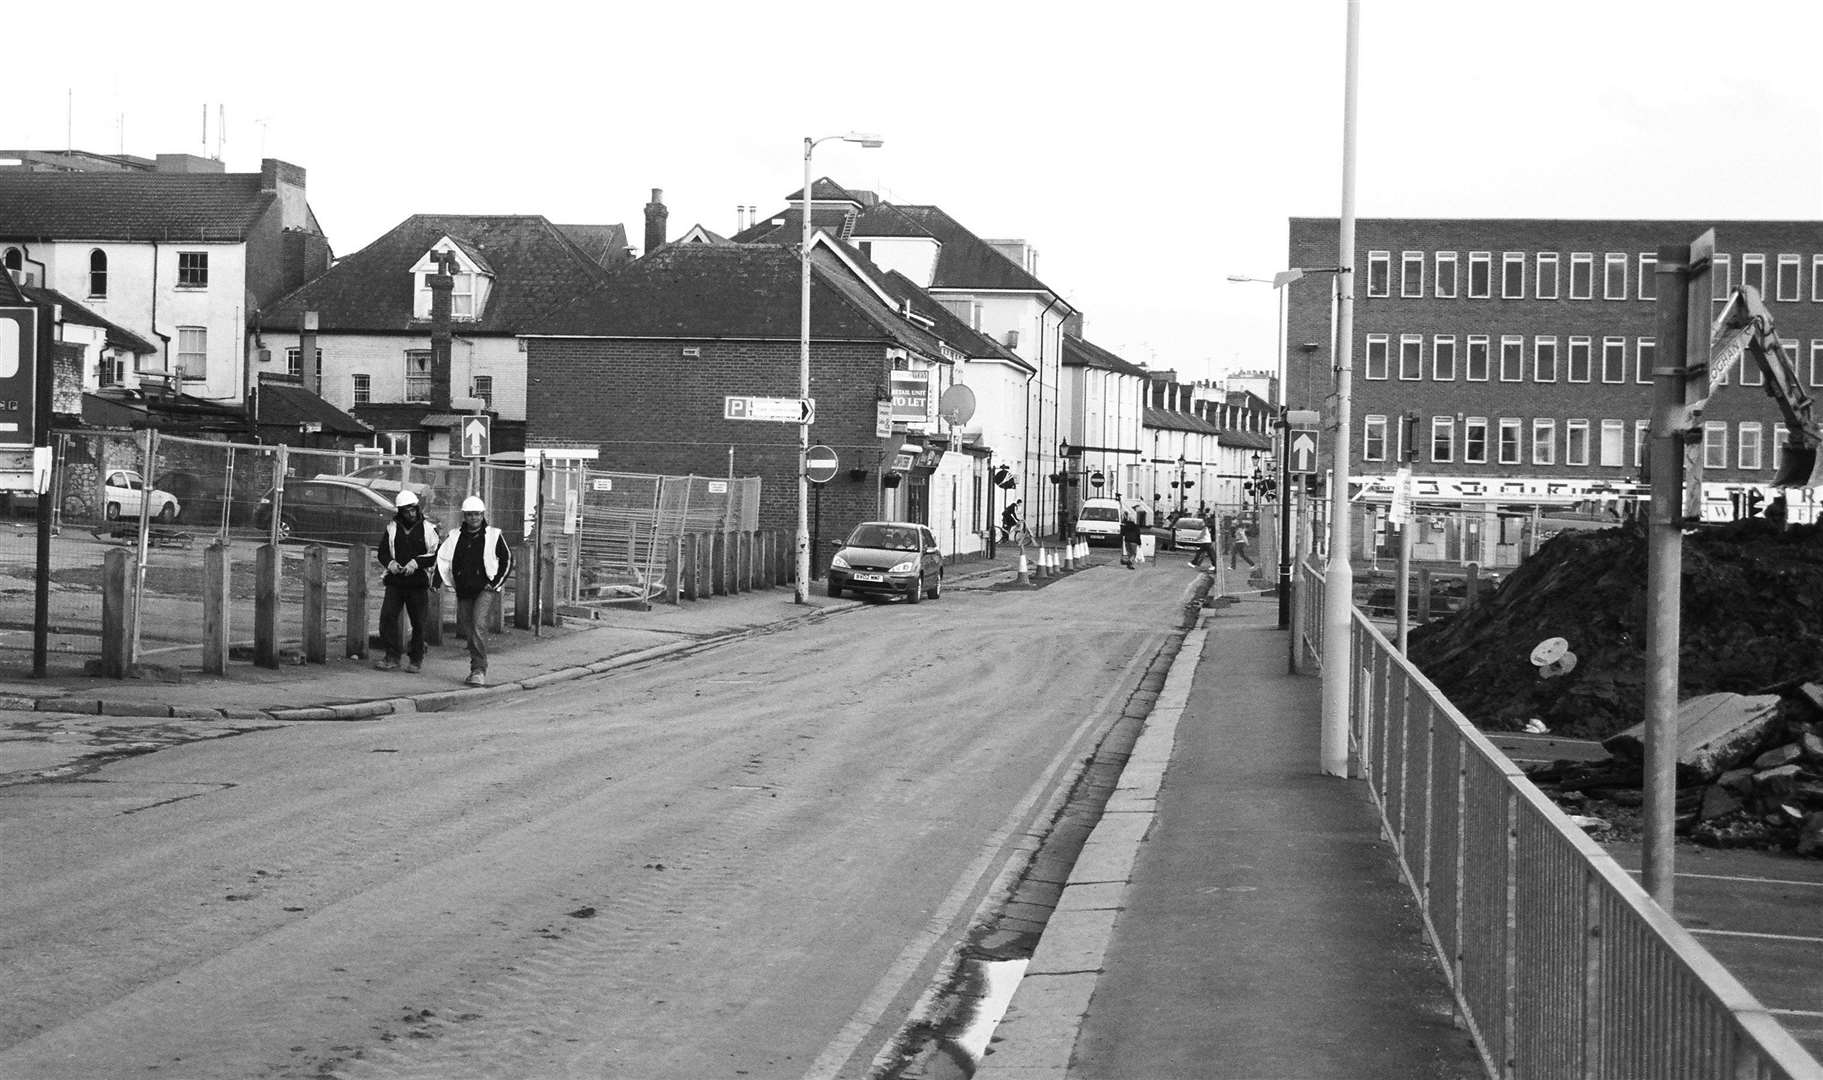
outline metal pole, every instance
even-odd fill
[[[34,454],[43,454],[50,466],[44,490],[38,494],[36,530],[36,565],[38,569],[34,588],[33,677],[48,677],[50,584],[52,577],[52,533],[59,509],[63,466],[55,450],[58,441],[50,429],[54,405],[53,386],[54,382],[52,308],[42,304],[35,306]],[[34,461],[34,478],[38,472]]]
[[[1410,616],[1409,607],[1409,584],[1413,541],[1412,524],[1409,508],[1407,519],[1400,524],[1400,546],[1398,555],[1396,577],[1395,609],[1397,636],[1397,647],[1400,655],[1407,655]]]
[[[1337,291],[1338,300],[1333,467],[1331,494],[1330,550],[1325,574],[1320,768],[1330,776],[1347,777],[1352,638],[1351,627],[1353,580],[1349,551],[1349,483],[1352,446],[1351,416],[1355,226],[1356,131],[1360,0],[1347,0],[1342,197],[1339,229]]]
[[[810,344],[811,238],[811,163],[815,139],[804,137],[801,239],[800,344],[799,382],[800,396],[805,399],[810,398]],[[801,605],[809,602],[810,551],[807,514],[808,490],[805,464],[809,441],[809,423],[799,424],[798,452],[796,466],[797,486],[794,602]]]
[[[1644,889],[1669,913],[1675,897],[1673,859],[1675,817],[1676,723],[1679,665],[1684,466],[1684,432],[1676,430],[1684,401],[1691,250],[1690,245],[1666,245],[1658,249],[1656,319],[1657,341],[1652,432],[1650,441],[1651,499],[1648,528],[1646,679],[1644,690],[1645,741],[1642,872]]]

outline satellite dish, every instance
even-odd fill
[[[1530,661],[1537,667],[1541,678],[1554,678],[1568,673],[1576,667],[1578,658],[1569,648],[1567,641],[1561,637],[1553,637],[1540,642],[1531,652]]]
[[[944,391],[938,400],[938,415],[947,422],[953,425],[966,424],[976,412],[976,397],[966,384],[956,383]]]

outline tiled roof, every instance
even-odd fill
[[[1166,430],[1176,430],[1199,434],[1221,434],[1221,430],[1216,426],[1192,414],[1169,410],[1147,405],[1144,410],[1144,427]]]
[[[1132,375],[1142,378],[1148,377],[1147,370],[1125,360],[1117,355],[1086,340],[1066,333],[1063,338],[1062,364],[1067,367],[1081,366],[1113,371],[1117,373]]]
[[[541,321],[540,332],[554,335],[680,339],[752,338],[797,340],[799,333],[800,263],[796,251],[781,246],[672,244],[638,259],[589,294]],[[825,265],[834,258],[825,254],[813,262],[811,330],[817,338],[858,340],[881,339],[934,355],[937,348],[929,335],[910,326],[853,280],[846,269]]]
[[[790,207],[742,231],[733,238],[737,243],[786,245],[795,245],[801,242],[802,218],[800,208]],[[843,209],[819,205],[813,209],[811,220],[813,229],[819,229],[839,236],[847,214]]]
[[[275,192],[263,191],[260,173],[182,174],[128,172],[20,172],[0,171],[0,239],[55,238],[59,239],[235,241],[245,239],[250,228],[276,199]]]
[[[12,306],[20,306],[29,302],[27,298],[21,293],[20,288],[13,279],[11,274],[0,268],[0,304]]]
[[[914,312],[932,320],[934,333],[952,348],[973,359],[994,359],[1013,364],[1028,371],[1037,370],[1017,354],[975,330],[898,271],[886,272],[883,280],[887,291],[900,300],[909,300]]]
[[[1050,293],[1048,286],[935,206],[897,206],[902,213],[939,240],[941,247],[932,280],[932,289],[1035,291]],[[857,227],[855,239],[866,239]]]
[[[302,310],[317,310],[321,331],[426,332],[429,320],[414,319],[415,283],[410,270],[437,241],[448,235],[484,257],[493,272],[493,286],[478,320],[456,322],[457,329],[470,333],[516,333],[536,328],[539,314],[567,303],[612,276],[560,228],[539,215],[482,216],[421,214],[412,216],[363,249],[337,262],[330,270],[283,297],[261,314],[267,327],[294,326]]]
[[[261,426],[289,426],[310,422],[320,423],[325,433],[359,436],[370,436],[374,430],[344,411],[305,389],[301,384],[278,378],[262,377],[258,387],[258,419]]]
[[[1270,451],[1274,442],[1268,434],[1238,430],[1225,430],[1220,433],[1218,444],[1222,446]]]
[[[62,305],[64,322],[104,329],[107,344],[138,354],[152,354],[158,351],[157,347],[142,337],[114,323],[56,290],[29,286],[25,286],[20,289],[30,301]],[[10,279],[10,275],[0,275]]]
[[[578,224],[559,224],[555,226],[580,247],[597,265],[610,270],[616,269],[630,261],[630,247],[625,227],[621,224],[596,225]]]

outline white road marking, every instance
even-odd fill
[[[1777,941],[1823,944],[1823,937],[1811,936],[1776,934],[1686,927],[1685,929],[1694,935],[1746,938]]]
[[[1751,876],[1723,875],[1677,872],[1673,876],[1679,878],[1722,881],[1739,883],[1793,886],[1816,888],[1823,888],[1823,881],[1812,881]],[[1626,872],[1636,876],[1641,875],[1643,871],[1637,868],[1627,867]]]

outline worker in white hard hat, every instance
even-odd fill
[[[384,656],[374,664],[379,670],[398,670],[404,657],[403,670],[410,674],[420,671],[425,649],[425,627],[428,621],[429,597],[439,539],[437,528],[423,517],[419,498],[411,489],[402,489],[394,499],[395,515],[385,526],[377,548],[378,561],[384,569],[383,583],[384,590],[379,627]],[[401,614],[411,621],[409,645],[401,644]]]
[[[501,530],[487,524],[485,502],[472,494],[461,503],[461,527],[445,539],[437,551],[437,566],[441,581],[452,585],[457,596],[457,630],[467,638],[470,666],[467,686],[486,686],[488,661],[486,633],[490,617],[512,567],[512,555]]]

